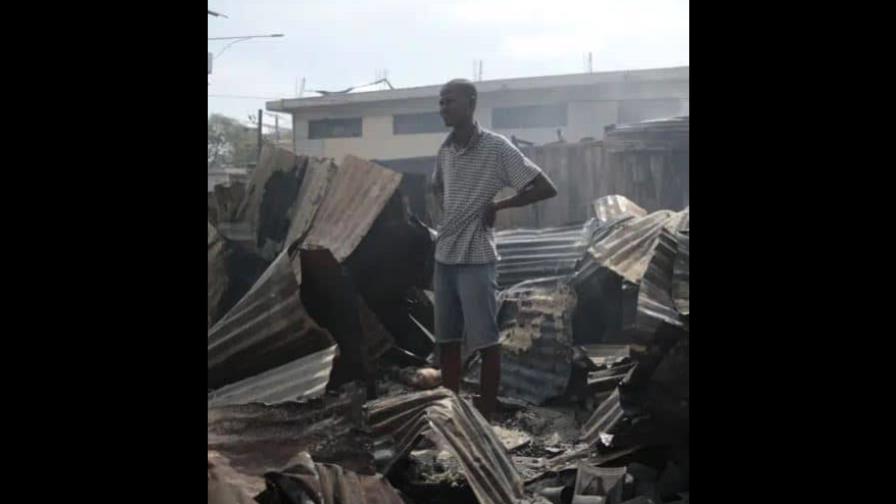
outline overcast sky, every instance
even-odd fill
[[[228,19],[208,16],[208,37],[284,33],[284,38],[246,40],[230,46],[214,61],[212,75],[208,76],[208,112],[224,114],[247,122],[248,116],[264,106],[264,100],[295,97],[297,80],[306,79],[306,89],[338,90],[371,82],[384,69],[395,88],[437,84],[456,77],[473,78],[474,60],[483,60],[483,80],[584,72],[587,52],[593,52],[593,71],[621,70],[689,65],[689,4],[687,0],[562,0],[542,1],[518,0],[388,0],[345,2],[318,0],[209,0],[208,9],[228,15]],[[217,55],[228,41],[208,41],[208,51]]]

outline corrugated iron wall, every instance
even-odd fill
[[[509,229],[522,227],[540,228],[581,223],[591,216],[591,204],[595,199],[613,194],[626,196],[649,212],[663,209],[682,210],[689,204],[689,153],[687,148],[670,150],[607,149],[602,141],[548,145],[524,148],[523,153],[541,167],[558,188],[558,197],[527,207],[499,212],[496,229]],[[502,197],[513,193],[507,190]]]

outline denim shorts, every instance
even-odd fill
[[[436,262],[434,273],[435,315],[435,343],[462,342],[465,355],[499,343],[499,333],[497,323],[497,300],[496,263],[448,265]]]

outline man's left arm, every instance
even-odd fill
[[[507,185],[518,190],[516,195],[492,203],[486,210],[484,218],[485,224],[489,227],[493,227],[497,211],[505,209],[524,206],[557,196],[557,189],[547,176],[543,173],[541,169],[524,156],[516,147],[509,143],[500,156],[502,178]]]

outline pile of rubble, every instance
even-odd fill
[[[502,365],[500,408],[492,424],[484,420],[468,398],[478,382],[476,356],[469,356],[461,395],[438,386],[438,373],[426,368],[433,362],[432,263],[434,233],[408,212],[398,191],[401,174],[349,155],[340,165],[267,146],[248,184],[215,190],[217,204],[209,219],[208,402],[209,502],[334,503],[664,503],[688,501],[689,211],[647,213],[622,196],[611,196],[595,201],[588,223],[553,229],[497,232]]]

